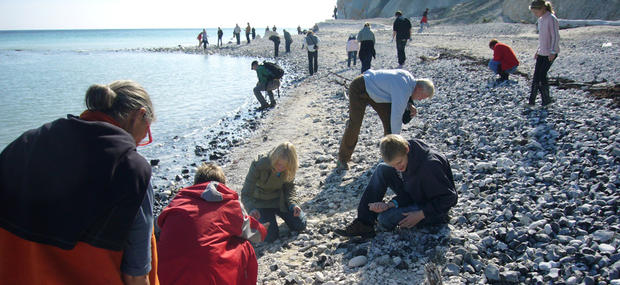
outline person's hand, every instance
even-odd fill
[[[412,118],[416,116],[417,114],[417,108],[411,104],[408,104],[408,109],[410,112],[410,117]]]
[[[369,208],[369,210],[376,213],[380,213],[386,211],[388,208],[389,210],[389,205],[387,203],[383,202],[373,202],[375,203],[370,203],[368,204]]]
[[[250,211],[249,215],[253,217],[257,220],[259,220],[261,215],[260,216],[260,212],[256,209],[255,209],[251,211]]]
[[[550,54],[549,59],[550,61],[554,61],[556,59],[557,55],[558,54]]]
[[[403,213],[404,219],[403,219],[399,222],[399,226],[405,228],[410,228],[414,226],[420,222],[421,220],[425,218],[424,214],[422,210],[419,210],[419,211]]]
[[[298,217],[301,213],[302,210],[301,209],[299,206],[294,206],[293,209],[293,215],[296,217]]]

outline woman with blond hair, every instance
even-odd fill
[[[276,220],[276,215],[281,216],[291,231],[303,231],[306,227],[306,222],[305,215],[297,203],[294,182],[295,175],[298,168],[298,162],[296,150],[293,144],[289,142],[283,142],[265,155],[259,155],[257,159],[252,162],[241,192],[241,200],[249,214],[260,221],[263,224],[269,222],[265,242],[271,242],[277,239],[279,232]]]
[[[559,45],[559,24],[553,10],[552,5],[549,1],[537,0],[531,2],[530,9],[533,14],[538,17],[539,43],[535,56],[536,62],[532,85],[528,104],[531,106],[535,105],[536,96],[539,90],[542,98],[542,105],[545,106],[551,104],[552,100],[550,96],[547,74],[551,66],[558,55],[560,50]]]

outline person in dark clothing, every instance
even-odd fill
[[[247,23],[247,25],[245,29],[245,32],[247,44],[250,44],[251,40],[250,42],[250,36],[252,28],[251,27],[249,23]]]
[[[277,34],[277,29],[275,25],[274,25],[272,29],[272,32],[270,36],[269,35],[269,40],[273,41],[274,43],[274,57],[278,57],[279,51],[280,37],[278,33]]]
[[[289,32],[285,30],[283,30],[284,37],[285,41],[285,52],[288,53],[290,52],[290,45],[291,45],[293,41],[291,36]]]
[[[252,36],[252,40],[255,40],[256,36],[256,32],[254,27],[252,27],[251,32]]]
[[[148,144],[140,142],[148,135],[151,143],[150,126],[155,117],[152,103],[146,91],[134,81],[116,81],[106,85],[92,85],[85,94],[86,109],[79,117],[70,115],[26,132],[9,144],[0,154],[0,199],[4,204],[0,209],[0,280],[6,284],[148,284],[156,281],[157,254],[152,255],[154,249],[153,220],[153,191],[150,186],[151,166],[137,151],[136,147]]]
[[[318,68],[318,45],[320,42],[319,38],[314,35],[314,32],[308,31],[306,36],[302,45],[302,50],[305,46],[308,52],[309,68],[309,74],[312,75],[317,72]]]
[[[336,233],[343,236],[354,236],[371,237],[375,235],[374,225],[377,220],[380,227],[385,230],[392,230],[397,226],[408,228],[418,225],[445,223],[449,221],[448,212],[457,202],[458,198],[450,165],[445,156],[432,149],[423,141],[416,139],[408,141],[401,136],[392,134],[381,139],[380,150],[384,163],[379,164],[373,173],[371,179],[364,192],[358,207],[357,218],[344,229],[336,229]],[[383,202],[387,188],[391,189],[396,195],[391,201]]]
[[[302,33],[301,27],[298,25],[297,29],[298,35],[301,35]]]
[[[223,45],[222,39],[223,35],[223,32],[219,26],[218,29],[217,34],[218,38],[218,42],[217,43],[219,48],[222,44]]]
[[[405,49],[408,40],[411,39],[411,23],[407,18],[402,16],[402,12],[398,10],[395,14],[396,18],[393,24],[393,33],[392,40],[396,39],[396,43],[398,59],[398,68],[402,68],[406,60]]]
[[[363,29],[358,33],[357,38],[358,42],[360,42],[360,48],[358,56],[362,64],[361,73],[363,73],[367,70],[370,69],[371,65],[372,58],[376,58],[376,53],[374,47],[375,41],[375,37],[373,33],[370,28],[370,23],[365,23]]]
[[[337,19],[337,6],[335,6],[333,11],[333,15],[334,19]]]
[[[253,90],[255,96],[261,105],[257,110],[263,110],[275,106],[276,102],[274,97],[273,90],[277,89],[280,85],[280,81],[274,78],[273,74],[269,70],[269,69],[262,64],[259,64],[258,61],[253,61],[251,64],[251,69],[256,71],[258,80],[257,84]],[[268,95],[270,100],[270,104],[268,104],[260,91],[266,91]]]

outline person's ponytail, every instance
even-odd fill
[[[545,1],[545,6],[546,10],[553,14],[555,14],[555,13],[552,6],[551,2],[547,1]]]
[[[90,86],[86,93],[85,99],[85,103],[88,110],[96,111],[100,111],[106,113],[111,109],[117,96],[117,95],[111,88],[106,85],[95,84]]]

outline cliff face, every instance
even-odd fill
[[[337,0],[339,18],[352,19],[360,19],[382,17],[393,17],[395,11],[401,10],[406,17],[420,17],[425,9],[429,8],[431,12],[431,19],[435,20],[444,18],[459,22],[503,21],[514,22],[535,22],[535,18],[528,9],[531,0],[490,0],[486,1],[476,0]],[[564,19],[587,19],[620,20],[620,0],[552,0],[557,17]]]

